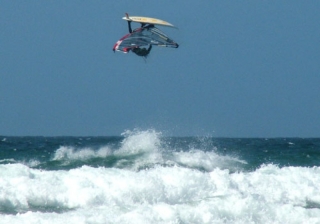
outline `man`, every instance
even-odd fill
[[[137,46],[136,47],[131,49],[136,55],[140,56],[147,57],[150,52],[152,48],[152,47],[151,43],[148,48],[149,49],[143,48],[141,48]],[[131,21],[129,19],[128,22],[127,20],[128,24],[129,33],[133,33],[137,31],[142,31],[139,29],[148,29],[154,27],[154,25],[150,24],[146,26],[146,24],[142,23],[141,26],[141,28],[138,28],[132,31],[131,25]],[[128,14],[126,12],[126,17],[129,18]]]
[[[152,48],[152,45],[150,44],[148,49],[144,48],[137,47],[132,49],[132,53],[133,51],[136,55],[140,56],[147,57],[150,52]]]

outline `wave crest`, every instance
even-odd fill
[[[82,161],[94,158],[104,158],[112,154],[112,150],[108,147],[103,147],[97,150],[94,150],[90,148],[78,149],[73,148],[75,147],[61,146],[55,153],[53,159],[54,161],[69,160],[80,160]]]

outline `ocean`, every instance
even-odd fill
[[[27,223],[77,223],[122,223],[139,224],[148,223],[193,223],[282,223],[320,223],[320,138],[225,138],[203,137],[168,137],[155,130],[132,130],[115,137],[12,137],[0,136],[0,223],[16,224]]]

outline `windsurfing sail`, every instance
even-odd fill
[[[136,29],[135,31],[126,35],[116,42],[116,43],[113,48],[113,51],[121,51],[125,53],[129,52],[131,49],[139,47],[145,47],[149,45],[153,45],[167,47],[178,48],[179,45],[170,38],[160,30],[152,25],[150,26],[144,27]]]

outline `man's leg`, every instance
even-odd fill
[[[128,24],[129,33],[132,33],[131,22],[132,21],[128,21],[127,20]]]

